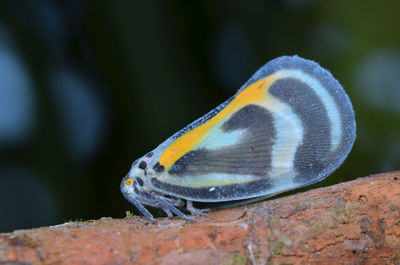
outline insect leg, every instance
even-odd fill
[[[204,212],[211,210],[209,209],[200,209],[196,208],[193,206],[193,202],[188,200],[186,202],[186,208],[191,214],[196,215],[204,215]]]
[[[154,194],[151,195],[156,198],[161,203],[163,207],[162,206],[163,210],[165,208],[172,212],[178,216],[184,219],[189,221],[193,221],[195,219],[191,217],[189,217],[184,214],[179,210],[166,201],[162,196],[158,196]]]
[[[166,213],[168,217],[172,217],[173,215],[173,214],[170,210],[166,208],[162,208],[162,210]]]
[[[151,221],[153,222],[156,220],[153,217],[153,216],[140,202],[133,198],[133,197],[130,196],[126,198],[142,213],[142,214]]]

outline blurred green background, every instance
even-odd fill
[[[356,112],[358,135],[353,151],[340,169],[333,175],[314,187],[334,184],[379,172],[395,170],[400,167],[400,1],[328,1],[306,0],[262,1],[148,1],[110,0],[96,1],[80,0],[2,0],[0,4],[0,232],[61,223],[70,220],[99,218],[103,216],[125,217],[125,210],[137,211],[121,196],[119,189],[120,180],[128,172],[131,162],[154,148],[172,134],[230,97],[263,64],[278,56],[295,54],[315,60],[328,69],[339,79],[351,98]]]

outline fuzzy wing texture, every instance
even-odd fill
[[[197,120],[168,139],[155,150],[156,155],[153,163],[154,173],[150,178],[152,187],[157,191],[190,200],[208,202],[238,200],[271,195],[322,180],[340,166],[349,153],[354,142],[356,129],[353,109],[349,99],[339,82],[326,70],[314,62],[295,56],[283,56],[271,61],[258,70],[242,87],[234,96],[209,113]]]

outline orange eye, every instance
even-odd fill
[[[125,184],[129,186],[133,184],[133,182],[132,178],[128,178],[125,180]]]

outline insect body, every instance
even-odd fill
[[[153,221],[152,216],[143,205],[161,208],[169,216],[175,215],[191,220],[178,209],[186,204],[187,209],[193,214],[201,214],[200,210],[194,208],[191,202],[227,202],[257,198],[265,198],[292,189],[311,184],[323,179],[340,166],[349,153],[354,142],[356,128],[354,114],[350,100],[337,80],[326,70],[314,62],[295,56],[283,56],[269,62],[258,70],[239,90],[234,96],[191,124],[176,133],[161,144],[156,149],[134,162],[128,174],[121,182],[121,190],[125,198],[137,207],[142,214]]]

